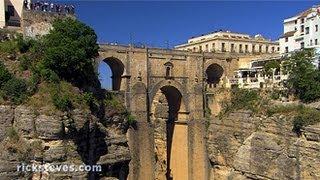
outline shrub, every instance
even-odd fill
[[[94,104],[95,97],[94,99],[93,93],[89,92],[84,92],[82,95],[82,99],[87,105],[91,106],[92,104],[93,102]]]
[[[294,118],[293,125],[293,131],[297,133],[299,135],[301,135],[301,129],[306,126],[315,124],[320,122],[320,111],[317,110],[312,108],[304,107],[304,106],[300,108],[297,114]]]
[[[118,98],[114,95],[110,93],[106,95],[106,99],[104,101],[105,105],[111,107],[119,112],[121,112],[125,111],[125,108]]]
[[[240,89],[235,87],[236,88],[231,89],[231,96],[230,100],[225,100],[221,102],[221,105],[222,109],[217,117],[221,118],[233,111],[240,110],[249,110],[256,114],[259,113],[264,113],[269,102],[269,99],[265,98],[262,96],[260,96],[260,92],[257,90],[244,89]]]
[[[27,84],[25,80],[16,78],[13,78],[9,80],[3,85],[2,90],[4,94],[5,97],[16,104],[19,104],[23,102],[23,101],[27,96]]]
[[[10,40],[6,41],[0,42],[0,51],[4,53],[11,54],[15,54],[17,50],[17,44],[16,42],[12,40]]]
[[[29,80],[28,83],[28,94],[31,95],[35,93],[38,89],[38,85],[40,82],[40,77],[36,74],[32,74],[32,75]]]
[[[60,80],[57,74],[53,71],[49,69],[44,69],[41,71],[41,75],[44,79],[45,80],[52,83],[59,83]]]
[[[67,111],[71,109],[72,109],[72,103],[69,97],[66,95],[61,96],[57,94],[56,94],[52,96],[53,103],[56,108],[62,111]]]
[[[276,106],[272,106],[268,107],[267,108],[266,112],[269,117],[275,114],[286,114],[295,113],[299,111],[299,109],[303,108],[303,106],[301,105],[280,105]]]
[[[0,87],[10,79],[12,78],[12,75],[11,74],[0,60]]]
[[[9,139],[15,141],[16,143],[19,139],[20,138],[18,133],[14,127],[9,127],[6,132],[7,137],[11,138]]]
[[[129,113],[126,117],[127,122],[129,125],[133,125],[136,124],[136,119],[133,115]]]
[[[29,49],[31,46],[31,40],[27,39],[24,39],[22,35],[18,35],[16,40],[17,44],[17,46],[18,50],[22,53],[26,53]]]
[[[30,57],[26,56],[28,55],[24,55],[18,58],[18,59],[20,62],[20,70],[23,71],[28,70],[31,64],[31,60]]]

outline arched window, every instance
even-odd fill
[[[171,62],[167,62],[164,64],[166,71],[165,77],[167,78],[171,78],[173,76],[172,73],[173,64]]]
[[[166,77],[170,77],[171,73],[171,69],[168,65],[166,68]]]

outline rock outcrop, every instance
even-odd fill
[[[102,123],[90,113],[76,109],[69,113],[61,113],[48,114],[23,105],[16,107],[5,105],[0,105],[0,146],[1,150],[0,157],[0,177],[6,179],[17,179],[21,178],[40,179],[95,179],[99,178],[114,179],[126,179],[128,172],[128,167],[130,159],[130,154],[126,136],[126,131],[122,129],[124,122],[124,118],[117,114],[104,118],[108,123]],[[25,172],[17,171],[18,166],[23,164],[46,165],[80,165],[84,164],[91,165],[101,165],[103,172]]]
[[[292,131],[292,118],[281,115],[275,115],[271,117],[258,116],[260,117],[253,116],[251,112],[247,111],[239,111],[230,114],[226,117],[221,119],[216,118],[212,120],[208,129],[207,138],[207,148],[209,157],[211,164],[211,179],[280,179],[320,179],[320,125],[314,125],[304,128],[301,137]]]

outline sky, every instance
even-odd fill
[[[143,44],[148,46],[170,48],[176,45],[186,42],[188,38],[221,29],[253,35],[260,34],[269,39],[276,40],[282,35],[283,29],[283,20],[311,7],[316,4],[320,4],[320,1],[200,1],[102,1],[68,1],[67,4],[74,4],[76,10],[77,18],[93,28],[97,34],[99,43],[109,43],[128,44],[132,42],[136,44]],[[100,77],[102,80],[102,86],[109,89],[111,85],[111,72],[109,68],[106,64],[102,64],[99,68]]]

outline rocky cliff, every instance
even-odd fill
[[[40,110],[36,110],[29,106],[19,105],[21,106],[0,105],[0,147],[1,151],[0,156],[0,178],[9,179],[29,178],[34,179],[92,179],[100,178],[113,179],[126,179],[128,172],[128,166],[130,159],[130,154],[125,133],[125,122],[123,117],[114,113],[107,115],[102,122],[89,113],[75,109],[68,113],[57,112],[49,114]],[[41,172],[30,173],[17,171],[17,166],[23,164],[41,164],[45,165],[62,164],[71,164],[75,165],[86,164],[92,165],[97,164],[102,166],[102,172],[98,173],[74,172]]]
[[[216,118],[211,120],[207,135],[207,148],[211,166],[211,179],[280,179],[320,179],[320,124],[313,125],[303,128],[301,137],[292,131],[292,121],[290,116],[278,115],[274,115],[270,117],[262,116],[255,116],[249,111],[238,111],[229,114],[228,116],[221,119]]]

